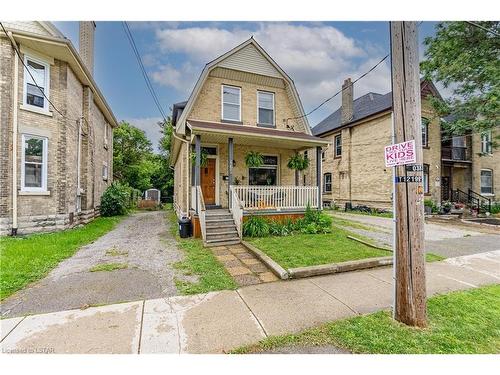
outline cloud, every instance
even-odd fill
[[[157,152],[158,150],[158,144],[161,137],[160,127],[156,124],[162,119],[158,117],[151,117],[147,118],[130,118],[123,120],[142,130],[146,133],[147,138],[151,141],[154,151]]]
[[[156,31],[157,50],[167,59],[168,63],[160,64],[152,74],[153,79],[161,85],[173,88],[184,95],[189,93],[205,64],[253,36],[271,56],[294,80],[306,110],[312,108],[340,89],[344,79],[348,77],[355,79],[381,59],[387,52],[379,45],[362,42],[348,36],[333,26],[316,23],[303,24],[291,23],[261,23],[243,24],[235,28],[224,28],[223,25],[201,27],[197,25],[182,28],[177,25],[173,27],[159,27]],[[390,68],[386,61],[355,86],[355,98],[371,91],[385,93],[390,90]],[[326,108],[324,115],[337,108],[340,102],[334,99]],[[180,64],[173,63],[172,55],[181,56]]]

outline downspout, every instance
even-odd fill
[[[18,129],[18,86],[19,64],[17,53],[14,50],[14,70],[13,89],[13,106],[12,104],[13,112],[13,131],[12,142],[13,146],[12,169],[12,224],[11,235],[16,237],[18,228],[18,215],[17,192],[17,165]],[[7,35],[14,46],[17,46],[10,30]]]
[[[182,142],[186,143],[186,158],[188,165],[187,163],[186,170],[186,179],[185,183],[186,189],[185,187],[186,193],[186,204],[187,214],[189,211],[189,186],[190,188],[189,179],[189,159],[190,161],[189,152],[189,148],[190,142],[176,135],[175,129],[173,129],[172,134],[174,138]]]
[[[78,203],[78,207],[77,212],[81,212],[81,170],[80,172],[81,164],[81,146],[82,130],[82,126],[83,116],[82,118],[78,120],[78,135],[77,140],[78,138],[77,153],[77,196],[76,198]]]

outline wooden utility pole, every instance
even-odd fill
[[[417,26],[416,22],[390,22],[393,108],[393,131],[396,144],[415,139],[416,165],[416,171],[409,171],[408,165],[397,166],[395,171],[396,179],[400,176],[418,176],[412,182],[404,181],[395,184],[395,215],[396,221],[395,234],[395,288],[394,315],[395,319],[408,325],[422,327],[426,326],[426,296],[425,273],[424,228],[424,198],[422,169],[423,155],[422,149],[420,83]]]

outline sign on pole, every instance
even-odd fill
[[[412,164],[416,163],[415,141],[413,140],[395,144],[387,146],[385,146],[385,167],[392,167],[401,165]]]

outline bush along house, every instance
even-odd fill
[[[324,205],[335,204],[343,208],[347,202],[353,206],[360,205],[389,210],[392,208],[392,170],[384,165],[384,146],[391,144],[392,132],[392,93],[382,94],[371,92],[353,100],[353,86],[350,79],[346,79],[343,86],[341,107],[324,119],[312,129],[313,134],[328,141],[328,147],[323,150],[322,200]],[[492,139],[500,134],[500,129],[480,134],[470,134],[462,136],[449,136],[443,130],[444,119],[437,118],[428,99],[431,95],[440,98],[440,94],[432,82],[422,79],[421,84],[422,112],[421,116],[423,155],[423,186],[425,199],[438,206],[447,201],[476,210],[480,207],[487,211],[500,190],[500,178],[495,178],[500,171],[500,152],[492,148]],[[304,178],[304,183],[308,183],[313,176],[309,173]]]
[[[1,181],[0,202],[0,234],[22,234],[63,229],[92,220],[99,212],[100,198],[103,192],[112,181],[113,140],[112,131],[118,124],[109,106],[93,79],[93,52],[95,22],[80,22],[80,52],[76,51],[72,44],[50,22],[2,22],[6,32],[0,28],[0,114],[1,120],[0,137]]]
[[[194,236],[202,237],[206,246],[240,242],[242,221],[250,215],[266,215],[278,220],[302,215],[308,205],[316,209],[321,209],[321,149],[326,146],[326,141],[312,135],[296,89],[291,79],[254,39],[250,39],[207,64],[203,70],[188,100],[174,105],[172,119],[175,127],[171,162],[175,169],[174,184],[174,206],[178,216],[192,218]],[[298,177],[298,170],[307,166],[300,154],[307,149],[312,149],[319,157],[315,171],[316,179],[311,180],[309,185],[303,187]]]

